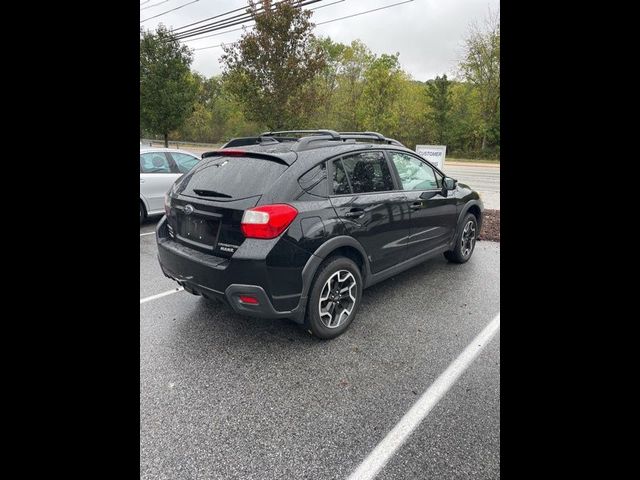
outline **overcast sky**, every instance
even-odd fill
[[[490,11],[499,11],[499,0],[413,0],[413,2],[315,27],[315,35],[328,37],[343,44],[359,38],[376,54],[400,52],[399,60],[402,66],[414,79],[424,81],[445,73],[451,76],[461,55],[462,42],[471,21],[482,21]],[[193,0],[141,0],[140,20],[143,20],[184,4],[185,7],[142,23],[144,29],[154,29],[160,22],[170,28],[176,28],[247,5],[246,0],[199,0],[189,5]],[[317,23],[396,3],[403,0],[345,0],[314,11],[311,20]],[[223,49],[217,47],[194,52],[193,69],[208,77],[221,73],[220,58]],[[241,30],[213,37],[185,42],[190,48],[198,48],[236,41],[242,34]],[[325,0],[304,8],[308,9],[332,3],[337,0]]]

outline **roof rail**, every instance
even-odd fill
[[[369,139],[374,139],[386,143],[405,147],[402,143],[397,140],[388,138],[378,132],[366,131],[364,132],[339,132],[341,139],[362,139],[360,140]]]
[[[372,137],[374,137],[382,141],[386,139],[383,135],[377,132],[370,131],[367,131],[363,132],[339,132],[340,136],[344,138],[346,137],[349,138],[355,135],[361,136],[359,138],[363,136]]]
[[[406,146],[399,141],[394,139],[388,138],[387,137],[387,141],[391,144],[398,146],[401,146],[406,148]]]
[[[289,134],[302,134],[321,135],[325,135],[330,136],[332,140],[340,140],[341,138],[339,133],[333,130],[319,129],[312,130],[297,130],[275,131],[263,132],[260,136],[270,137],[275,136],[279,136]]]
[[[388,144],[405,147],[397,140],[388,138],[377,132],[370,131],[358,132],[337,132],[333,130],[323,129],[315,129],[311,130],[297,130],[271,131],[260,133],[260,139],[268,140],[285,141],[297,141],[296,151],[308,149],[310,143],[322,141],[344,141],[348,139],[359,140],[379,141]],[[297,138],[286,135],[303,135],[301,138]]]

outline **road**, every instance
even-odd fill
[[[288,321],[255,319],[238,316],[228,307],[180,291],[140,304],[140,479],[326,479],[347,478],[421,396],[499,312],[500,248],[498,243],[479,242],[470,262],[455,266],[438,257],[366,290],[356,320],[344,335],[332,341],[319,341]],[[377,479],[449,478],[495,479],[500,477],[500,341],[498,333],[387,463]],[[176,288],[176,284],[163,276],[157,262],[153,223],[145,223],[140,230],[140,299]]]
[[[484,165],[476,164],[472,165],[454,164],[447,165],[445,160],[444,172],[463,183],[468,185],[480,193],[485,207],[489,209],[500,209],[500,166]]]

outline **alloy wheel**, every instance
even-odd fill
[[[476,240],[476,226],[474,220],[468,221],[463,230],[461,241],[461,249],[463,257],[468,257],[471,253],[474,247]]]
[[[343,324],[350,315],[356,303],[357,287],[356,280],[352,273],[347,270],[339,270],[330,276],[321,290],[318,307],[321,322],[328,328],[336,328]]]

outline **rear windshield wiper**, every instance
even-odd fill
[[[210,197],[230,198],[234,198],[233,197],[227,194],[222,193],[210,190],[202,189],[194,189],[194,191],[197,195],[201,196]]]

